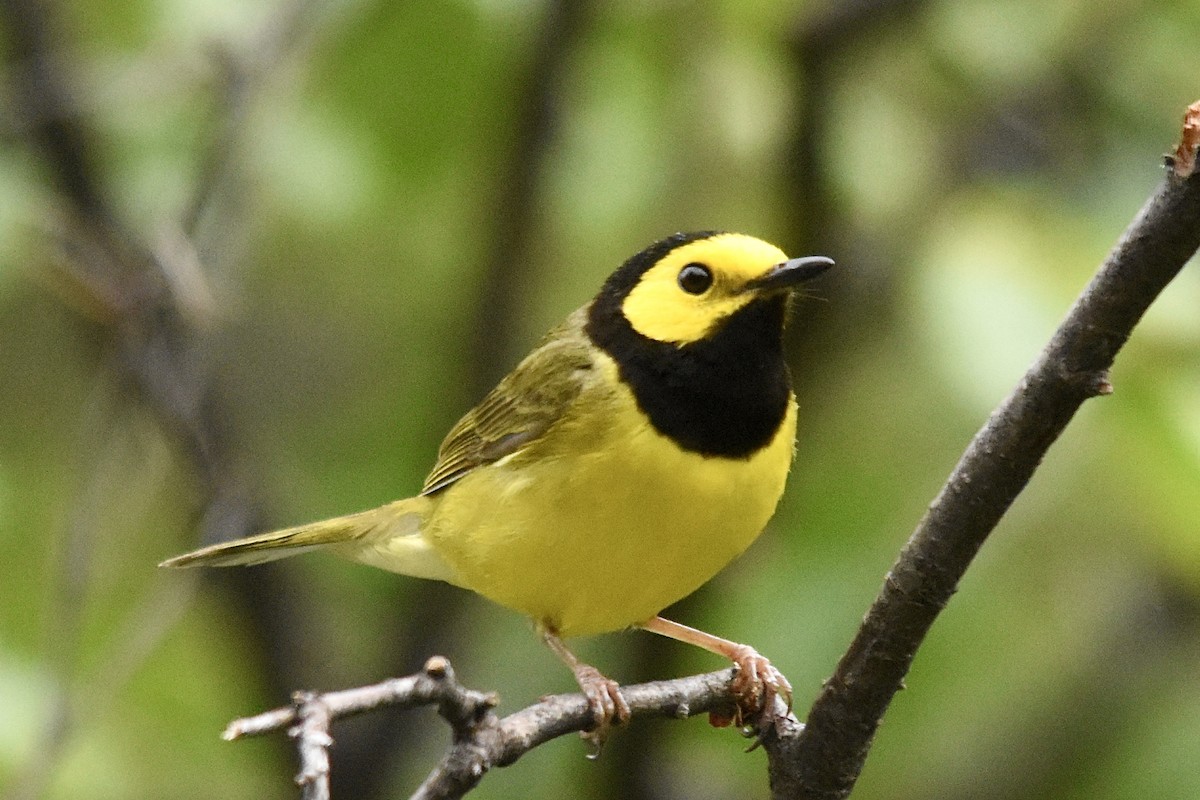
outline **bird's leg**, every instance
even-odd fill
[[[544,642],[572,671],[580,688],[587,700],[594,719],[592,730],[580,735],[594,746],[597,755],[612,725],[627,723],[632,713],[620,692],[619,685],[599,672],[596,668],[580,661],[567,647],[560,637],[549,627],[539,624],[538,631]]]
[[[739,726],[774,708],[776,696],[783,698],[790,712],[792,700],[792,688],[786,678],[767,659],[750,646],[733,642],[661,617],[656,617],[638,626],[643,629],[700,647],[731,660],[738,668],[731,685],[737,713],[732,721]]]

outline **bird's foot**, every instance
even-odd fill
[[[619,685],[599,672],[596,668],[582,662],[568,649],[551,624],[542,621],[538,626],[539,633],[546,644],[572,671],[580,688],[586,699],[593,718],[591,727],[580,735],[593,747],[588,756],[591,760],[597,758],[613,725],[626,723],[631,718],[631,711],[620,691]]]
[[[769,660],[747,645],[735,644],[729,656],[737,668],[730,687],[734,702],[733,716],[710,713],[710,721],[714,726],[733,725],[740,727],[752,726],[761,734],[772,722],[776,714],[776,700],[781,700],[784,707],[783,716],[791,712],[793,690],[785,676],[771,664]]]
[[[593,725],[589,730],[581,732],[581,737],[592,746],[592,751],[588,755],[589,759],[597,759],[614,724],[619,725],[626,723],[630,719],[631,711],[620,691],[619,685],[599,672],[596,668],[586,664],[579,663],[572,666],[572,670],[583,694],[587,700],[593,717]]]

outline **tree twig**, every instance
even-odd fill
[[[809,713],[803,734],[768,746],[775,797],[826,799],[846,797],[855,784],[879,723],[929,628],[950,598],[977,551],[1031,477],[1047,451],[1085,400],[1112,392],[1108,369],[1142,315],[1200,246],[1200,173],[1179,174],[1180,159],[1170,157],[1164,181],[1133,221],[1026,375],[978,432],[900,554],[856,636]],[[1195,138],[1185,130],[1182,140],[1195,154]]]
[[[408,708],[434,704],[453,729],[453,744],[436,767],[412,796],[412,800],[430,800],[460,797],[476,785],[491,768],[509,766],[526,753],[545,742],[568,733],[587,730],[593,723],[592,713],[582,694],[555,695],[500,719],[493,711],[498,696],[465,688],[457,680],[448,660],[437,655],[429,659],[420,673],[372,685],[322,694],[296,692],[294,705],[231,721],[223,736],[230,740],[285,729],[296,740],[302,766],[296,780],[308,798],[328,798],[330,723],[334,720],[388,706]],[[680,718],[713,711],[728,713],[732,706],[729,688],[735,668],[677,679],[621,687],[634,717],[661,716]],[[797,732],[799,726],[794,717],[780,716],[776,727]]]

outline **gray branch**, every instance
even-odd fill
[[[436,655],[427,661],[422,672],[373,685],[322,694],[301,691],[294,696],[295,704],[231,722],[223,738],[234,739],[285,729],[296,742],[302,765],[295,781],[302,787],[305,800],[324,800],[329,797],[329,746],[334,742],[328,729],[334,720],[388,706],[407,708],[434,705],[451,726],[454,741],[440,762],[412,796],[412,800],[439,800],[462,797],[492,768],[507,766],[546,741],[569,733],[586,731],[594,722],[585,698],[580,693],[550,696],[533,705],[502,718],[492,711],[498,700],[497,695],[468,689],[459,684],[447,659]],[[736,669],[729,669],[672,680],[621,687],[634,718],[652,716],[682,718],[710,711],[727,718],[732,708],[729,686]],[[797,732],[800,724],[789,715],[776,718],[776,728]]]

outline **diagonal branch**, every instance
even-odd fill
[[[1169,170],[1159,188],[1130,225],[1030,370],[977,434],[899,556],[855,638],[811,710],[802,736],[770,746],[775,797],[843,798],[852,790],[880,721],[932,623],[949,600],[977,551],[1036,470],[1042,458],[1085,399],[1112,392],[1107,370],[1145,311],[1200,246],[1200,173],[1192,172],[1192,163],[1178,156],[1168,159]],[[1196,154],[1195,122],[1200,110],[1195,104],[1185,119],[1182,151]]]

